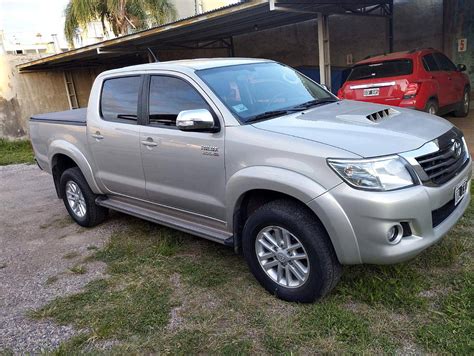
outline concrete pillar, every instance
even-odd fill
[[[326,85],[329,90],[331,89],[331,74],[330,53],[329,34],[329,30],[328,15],[318,13],[317,21],[318,25],[318,39],[319,57],[320,79],[320,83]]]

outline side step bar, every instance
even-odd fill
[[[218,229],[209,227],[195,222],[191,222],[184,219],[172,216],[149,209],[111,198],[103,197],[98,197],[95,204],[130,215],[165,226],[214,241],[229,246],[234,247],[234,240],[232,234]]]

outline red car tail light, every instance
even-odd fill
[[[420,88],[421,84],[419,83],[409,83],[407,87],[406,88],[403,98],[405,99],[409,99],[415,97],[417,94]]]
[[[337,96],[338,98],[343,99],[344,97],[344,93],[343,89],[345,88],[341,87],[338,91]]]

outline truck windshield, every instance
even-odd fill
[[[413,65],[412,60],[408,59],[403,59],[399,60],[394,60],[375,63],[356,65],[352,70],[347,80],[352,81],[367,79],[371,79],[389,77],[399,76],[412,74],[413,70]]]
[[[336,97],[317,84],[296,71],[284,65],[272,62],[265,62],[222,67],[196,71],[197,75],[201,78],[238,119],[243,123],[270,118],[294,111],[304,110],[310,107],[328,102],[337,101]]]

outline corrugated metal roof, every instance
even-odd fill
[[[47,57],[22,64],[17,67],[21,71],[62,69],[87,65],[94,65],[107,64],[119,59],[126,59],[150,48],[155,50],[176,49],[188,43],[195,43],[229,38],[238,35],[300,22],[315,18],[318,11],[328,14],[342,14],[369,6],[376,6],[382,4],[386,4],[391,0],[284,0],[280,1],[270,0],[250,0],[227,6],[208,12],[149,29]]]

